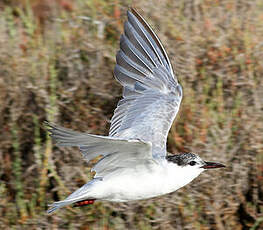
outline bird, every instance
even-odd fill
[[[75,191],[64,200],[54,202],[46,212],[51,213],[62,207],[70,205],[77,207],[92,204],[96,201],[125,202],[142,200],[160,196],[176,191],[189,183],[205,170],[226,167],[221,163],[205,161],[196,153],[167,154],[167,139],[168,133],[177,114],[183,97],[183,91],[174,72],[167,54],[160,40],[146,21],[134,8],[127,9],[127,19],[124,25],[124,32],[120,38],[120,48],[116,56],[116,64],[114,70],[114,75],[116,79],[123,87],[122,97],[118,103],[110,122],[109,136],[94,135],[84,132],[77,132],[46,121],[45,125],[50,135],[58,146],[67,147],[77,146],[82,154],[85,162],[101,156],[91,170],[95,172],[94,178]]]

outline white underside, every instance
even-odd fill
[[[80,201],[89,199],[104,200],[114,202],[125,202],[152,198],[173,192],[189,183],[200,174],[204,170],[198,166],[190,167],[192,166],[177,166],[176,164],[163,160],[158,162],[153,161],[146,163],[138,163],[134,165],[134,167],[114,169],[114,170],[108,173],[102,178],[96,178],[84,185],[69,196],[64,200],[53,203],[48,211],[50,213],[64,206]]]
[[[184,167],[178,166],[173,163],[169,163],[166,161],[162,161],[164,162],[160,164],[142,165],[137,165],[133,168],[123,169],[118,170],[113,173],[108,175],[101,180],[91,185],[85,195],[96,199],[117,202],[123,202],[144,199],[150,198],[162,195],[173,192],[189,183],[201,173],[204,169],[193,170],[189,170],[189,167]]]

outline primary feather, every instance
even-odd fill
[[[120,49],[116,57],[117,62],[114,72],[115,78],[124,86],[123,96],[118,105],[111,120],[110,136],[128,139],[138,139],[143,141],[152,143],[153,155],[157,157],[164,157],[166,154],[166,143],[168,132],[178,111],[182,97],[182,88],[175,77],[168,57],[163,47],[158,38],[145,21],[135,10],[128,11],[128,20],[125,24],[124,31],[124,35],[121,36]]]

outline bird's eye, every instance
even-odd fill
[[[195,161],[191,161],[190,160],[189,165],[193,166],[196,165],[197,162]]]

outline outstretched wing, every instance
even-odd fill
[[[68,147],[75,146],[79,148],[84,158],[87,162],[99,156],[103,156],[95,165],[92,170],[96,172],[96,178],[101,177],[120,168],[129,168],[134,167],[138,164],[147,162],[148,164],[151,162],[155,162],[152,157],[151,143],[147,143],[137,140],[125,140],[114,137],[102,136],[85,133],[78,132],[68,129],[61,127],[51,123],[45,122],[51,137],[55,141],[58,146],[64,146]]]
[[[133,9],[127,12],[129,20],[125,22],[124,33],[121,37],[120,44],[120,49],[117,54],[116,59],[117,63],[114,70],[115,78],[124,86],[123,95],[123,99],[120,100],[111,120],[110,136],[126,139],[138,139],[143,141],[152,143],[153,156],[158,157],[163,157],[166,153],[166,143],[168,132],[178,111],[182,97],[182,88],[175,77],[168,57],[160,41],[153,31],[143,18]]]

